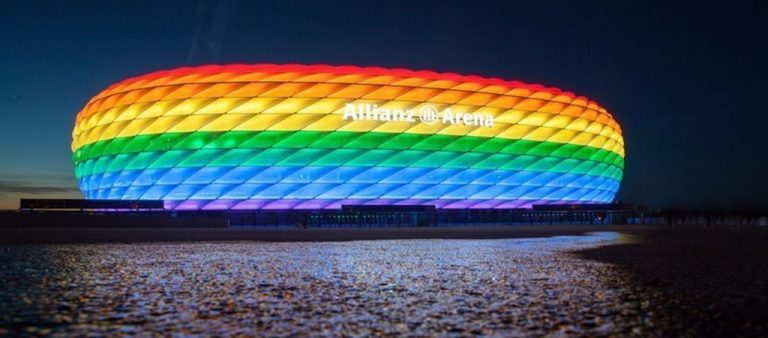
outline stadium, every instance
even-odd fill
[[[94,96],[77,115],[73,133],[72,149],[76,180],[87,200],[162,200],[168,210],[235,210],[340,209],[344,206],[433,206],[438,209],[513,209],[544,205],[613,203],[624,169],[624,144],[619,124],[604,108],[589,99],[556,88],[492,78],[425,71],[350,66],[257,64],[189,67],[151,73],[118,82]]]

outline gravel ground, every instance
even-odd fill
[[[649,305],[647,310],[656,314],[656,325],[664,337],[768,337],[768,231],[764,229],[669,229],[656,231],[645,231],[634,234],[632,243],[615,244],[594,247],[575,252],[581,257],[610,264],[619,270],[615,276],[628,277],[632,280],[632,286]]]
[[[621,242],[625,237],[616,233],[598,233],[589,235],[530,239],[460,240],[401,240],[301,243],[223,242],[205,243],[85,244],[0,246],[0,335],[74,335],[81,336],[148,335],[381,336],[478,336],[659,336],[651,299],[659,298],[647,290],[634,287],[628,275],[614,265],[581,258],[572,252]]]

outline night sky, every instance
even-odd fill
[[[608,109],[621,124],[626,144],[626,169],[617,200],[656,207],[768,208],[768,114],[765,110],[768,49],[765,7],[758,2],[532,1],[222,1],[218,2],[170,1],[59,1],[53,2],[13,1],[0,5],[0,208],[17,208],[19,198],[79,197],[70,157],[71,132],[75,116],[89,98],[115,81],[153,71],[181,66],[214,63],[296,63],[400,67],[496,77],[558,87],[593,99]]]

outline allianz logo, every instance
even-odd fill
[[[392,109],[382,108],[375,104],[358,104],[346,103],[344,113],[343,120],[351,120],[355,121],[362,120],[388,122],[402,122],[415,123],[420,122],[429,125],[440,123],[444,125],[457,125],[490,127],[494,127],[494,119],[492,115],[484,114],[460,112],[456,112],[448,108],[440,110],[431,105],[423,105],[416,109]]]

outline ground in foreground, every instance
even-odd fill
[[[474,335],[535,336],[554,334],[591,336],[766,335],[767,289],[762,281],[766,280],[766,231],[679,230],[648,230],[592,233],[584,236],[504,239],[421,239],[333,242],[229,242],[102,244],[12,245],[0,246],[0,335],[37,334],[97,335],[140,334],[151,332],[225,335],[256,334],[272,336],[300,335]]]

